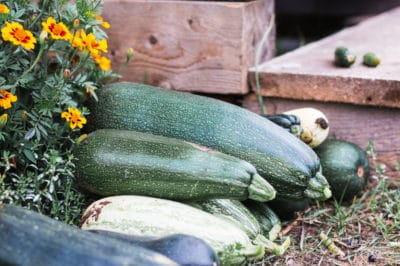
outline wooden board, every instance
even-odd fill
[[[259,70],[262,91],[263,95],[267,96],[306,100],[328,101],[400,108],[400,51],[399,47],[400,39],[400,7],[360,23],[355,27],[348,28],[322,40],[312,43],[262,64],[257,69],[254,67],[250,69],[250,79],[253,89],[255,88],[255,71]],[[359,58],[351,68],[340,68],[333,65],[334,49],[339,46],[345,46],[354,50]],[[362,56],[367,52],[375,52],[381,59],[381,63],[377,68],[372,68],[362,65]]]
[[[325,113],[329,121],[330,127],[329,138],[334,138],[343,139],[354,143],[365,149],[371,141],[378,155],[378,161],[386,165],[387,175],[400,181],[400,172],[395,170],[400,158],[400,109],[388,108],[378,108],[366,106],[360,106],[349,104],[327,103],[308,101],[303,101],[278,98],[267,98],[264,101],[268,113],[281,113],[292,109],[306,107],[313,107],[318,109]],[[242,106],[259,114],[259,108],[255,94],[251,94],[243,100]]]
[[[106,0],[104,4],[103,18],[111,23],[111,28],[107,31],[109,38],[109,48],[111,56],[113,71],[117,70],[124,62],[127,49],[131,46],[135,51],[132,60],[123,73],[122,80],[129,81],[142,82],[160,87],[184,91],[225,94],[244,94],[250,90],[247,82],[248,68],[254,64],[255,49],[268,25],[270,18],[274,11],[274,0],[257,0],[249,2],[218,2],[149,0]],[[262,61],[272,57],[274,50],[274,31],[264,46]]]

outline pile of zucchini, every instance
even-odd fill
[[[260,259],[267,254],[283,255],[290,244],[290,238],[279,239],[278,235],[281,230],[281,219],[268,204],[275,200],[283,203],[319,200],[325,200],[331,197],[331,185],[336,198],[339,192],[321,172],[326,169],[331,177],[344,167],[328,167],[333,164],[334,149],[320,144],[326,139],[328,126],[326,117],[318,113],[319,119],[313,119],[306,115],[309,109],[267,117],[263,117],[237,106],[208,97],[167,90],[141,84],[123,82],[111,84],[97,91],[97,101],[91,101],[88,107],[91,113],[88,119],[89,134],[73,152],[76,159],[76,182],[84,190],[101,198],[88,207],[81,219],[80,230],[62,224],[22,208],[0,205],[0,242],[10,241],[10,250],[0,249],[0,264],[34,265],[38,262],[56,265],[58,260],[68,261],[68,265],[132,265],[140,260],[140,265],[242,265],[250,261]],[[24,239],[31,238],[32,227],[44,236],[36,242],[18,240],[14,237],[17,233]],[[346,182],[347,191],[355,193],[365,182]],[[363,169],[357,168],[358,179],[363,180],[368,173],[367,166],[363,160]],[[61,251],[72,241],[79,244],[66,253]],[[52,244],[51,250],[44,248],[44,241]],[[343,152],[349,152],[349,146],[340,146]],[[13,228],[13,233],[8,234],[6,228]],[[15,256],[5,255],[12,249]],[[26,258],[32,255],[32,263]],[[353,165],[348,165],[349,174]],[[342,198],[350,196],[342,193]],[[96,257],[96,249],[101,253]],[[352,153],[361,156],[361,152]],[[26,230],[17,230],[21,226]],[[24,252],[29,255],[20,256]]]
[[[105,197],[88,208],[82,220],[82,229],[110,231],[138,236],[155,237],[165,237],[172,233],[189,234],[205,240],[217,254],[222,265],[239,265],[251,260],[262,258],[265,252],[282,255],[290,244],[290,238],[276,240],[281,227],[280,218],[264,203],[276,198],[298,200],[306,198],[324,200],[332,196],[328,183],[322,174],[319,158],[311,148],[291,133],[267,119],[235,105],[207,97],[162,89],[141,84],[123,82],[111,84],[98,91],[96,100],[88,104],[91,114],[88,119],[91,132],[76,150],[76,179],[79,185],[87,191]]]

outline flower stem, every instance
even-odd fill
[[[17,86],[18,82],[26,75],[33,70],[33,69],[37,64],[42,56],[44,51],[44,47],[42,46],[41,46],[38,54],[35,60],[29,68],[22,73],[22,74],[15,83],[14,86]]]

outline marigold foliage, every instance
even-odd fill
[[[86,205],[85,198],[74,186],[74,158],[71,152],[76,144],[80,141],[89,111],[83,104],[88,97],[96,98],[96,89],[102,86],[104,81],[119,78],[110,69],[110,61],[107,57],[107,35],[103,30],[108,26],[101,18],[102,1],[94,0],[44,0],[38,1],[10,0],[0,3],[0,27],[1,31],[0,50],[0,203],[15,204],[27,207],[68,223],[77,223],[83,209]]]

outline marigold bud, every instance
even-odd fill
[[[5,113],[1,115],[0,118],[0,128],[2,128],[7,124],[8,118],[8,114]]]
[[[133,48],[129,48],[127,51],[126,57],[127,55],[127,60],[128,62],[131,58],[134,52]]]
[[[23,121],[26,121],[27,119],[27,111],[25,110],[23,110],[21,114],[21,117]]]
[[[47,32],[43,30],[42,30],[39,37],[39,41],[40,45],[42,45],[46,42],[48,41],[48,32]]]
[[[73,28],[75,29],[79,28],[80,24],[80,20],[79,19],[75,19],[73,22]]]
[[[64,79],[68,79],[71,75],[71,70],[69,69],[65,69],[63,73],[63,75]]]

